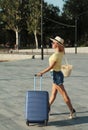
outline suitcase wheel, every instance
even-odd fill
[[[45,126],[47,126],[48,122],[46,119],[44,122]]]
[[[29,121],[27,119],[26,124],[28,127],[29,125]]]

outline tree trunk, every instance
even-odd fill
[[[38,40],[36,31],[35,29],[34,33],[36,46],[36,49],[38,49]]]
[[[16,35],[16,44],[15,49],[17,49],[18,51],[19,43],[19,34],[17,30],[15,31]]]

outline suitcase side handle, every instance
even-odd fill
[[[34,92],[36,89],[36,79],[37,75],[35,73],[34,78]],[[40,92],[42,89],[42,76],[40,76]]]

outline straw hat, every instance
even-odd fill
[[[53,42],[56,42],[61,45],[64,46],[64,39],[60,38],[62,37],[56,36],[53,40],[52,38],[49,39]]]

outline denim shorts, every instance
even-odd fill
[[[60,85],[62,85],[64,81],[64,76],[62,72],[60,71],[52,71],[50,72],[53,79],[53,83],[54,83],[59,86]]]

